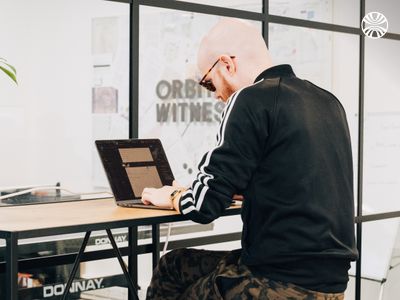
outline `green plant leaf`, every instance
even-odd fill
[[[15,68],[16,67],[14,67],[11,65],[5,62],[1,62],[1,63],[6,65],[12,70],[15,75],[17,74],[17,72]]]
[[[9,70],[1,66],[0,65],[0,70],[1,70],[6,74],[17,84],[18,84],[15,74]]]

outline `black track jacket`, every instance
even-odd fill
[[[216,146],[204,155],[199,165],[199,172],[190,189],[183,194],[180,201],[180,212],[195,222],[208,223],[219,217],[230,204],[233,194],[242,194],[244,198],[241,215],[243,222],[241,261],[254,272],[270,279],[299,285],[309,289],[325,292],[342,292],[346,288],[350,261],[358,258],[354,237],[354,212],[352,156],[350,138],[345,112],[337,98],[330,93],[305,80],[297,78],[289,65],[279,65],[267,69],[256,78],[255,83],[234,93],[229,99],[222,115]]]

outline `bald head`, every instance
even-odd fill
[[[255,27],[249,23],[242,20],[229,18],[223,18],[215,25],[201,41],[198,53],[198,67],[201,73],[205,74],[214,62],[222,57],[221,62],[216,66],[221,72],[221,68],[230,67],[222,76],[229,75],[225,80],[234,85],[234,90],[252,84],[256,77],[264,70],[272,66],[270,55],[260,31]],[[225,62],[229,63],[229,56],[235,56],[231,66],[225,64]]]

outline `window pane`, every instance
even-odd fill
[[[190,184],[197,174],[197,166],[205,152],[214,147],[219,120],[224,104],[214,99],[212,94],[208,92],[197,83],[201,76],[197,70],[197,53],[200,41],[210,28],[218,21],[220,17],[166,9],[154,8],[143,6],[140,10],[140,55],[139,80],[140,84],[139,93],[139,136],[161,138],[175,177],[181,184]],[[259,26],[261,32],[261,23],[253,22]]]
[[[400,261],[396,255],[396,239],[398,241],[397,233],[399,228],[399,217],[398,218],[390,219],[363,223],[361,275],[363,279],[361,283],[361,299],[371,300],[376,299],[390,300],[398,298],[398,278],[398,266],[395,265]],[[379,297],[382,292],[383,298]]]
[[[326,31],[274,24],[270,24],[269,28],[270,32],[269,43],[272,58],[275,64],[291,64],[297,77],[306,79],[331,92],[339,99],[345,109],[350,129],[353,153],[354,175],[355,199],[356,201],[358,145],[358,85],[359,79],[358,75],[359,63],[359,37],[354,35],[330,32]]]
[[[360,1],[336,0],[269,0],[269,13],[275,15],[321,22],[356,27],[360,27],[359,6]]]
[[[373,40],[366,38],[365,71],[365,127],[364,136],[364,180],[363,213],[366,214],[400,210],[400,202],[398,198],[400,191],[400,118],[400,94],[399,87],[400,77],[399,73],[400,65],[400,41],[383,39]]]
[[[177,0],[180,1],[189,2],[193,3],[209,5],[218,6],[242,10],[246,10],[256,12],[262,12],[262,0]]]
[[[94,146],[94,140],[101,138],[128,138],[129,26],[129,5],[99,0],[38,0],[34,1],[8,0],[2,2],[0,13],[1,56],[17,68],[18,87],[0,73],[0,126],[8,130],[1,130],[0,137],[3,145],[0,150],[0,163],[4,172],[0,173],[0,186],[43,185],[53,185],[57,182],[71,191],[88,192],[98,189],[109,189]]]
[[[398,280],[400,273],[400,243],[399,218],[362,223],[362,228],[363,232],[362,237],[362,251],[361,274],[361,299],[366,300],[377,300],[375,299],[389,300],[396,299],[400,292],[400,287],[398,284]],[[349,272],[350,278],[345,295],[346,300],[355,300],[355,263],[352,263],[352,267]]]

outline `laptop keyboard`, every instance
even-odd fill
[[[126,202],[118,203],[119,206],[124,207],[134,207],[138,205],[138,204],[140,205],[144,205],[141,200],[135,200],[131,202]]]

